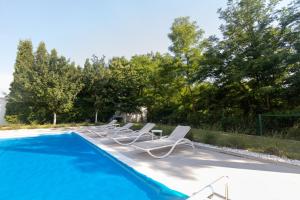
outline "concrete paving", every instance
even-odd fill
[[[173,189],[189,195],[204,187],[220,177],[225,176],[229,177],[228,189],[230,199],[243,200],[273,200],[300,199],[300,167],[286,164],[275,163],[266,161],[258,161],[203,149],[198,149],[194,152],[189,146],[179,146],[169,157],[162,159],[156,159],[151,157],[146,153],[135,149],[129,146],[121,146],[108,139],[99,138],[92,134],[81,132],[81,136],[98,146],[132,167],[136,170],[155,180],[160,182]],[[39,130],[30,130],[10,131],[9,137],[7,132],[0,132],[0,138],[15,137],[20,137],[26,135],[37,135],[41,133],[54,133],[69,130],[67,129],[41,129]],[[225,191],[225,181],[220,181],[212,186],[217,194],[224,195]],[[164,152],[160,151],[157,154]]]
[[[114,149],[138,163],[135,167],[137,170],[168,186],[173,189],[177,190],[189,195],[202,188],[222,176],[229,176],[229,195],[230,199],[252,200],[257,199],[283,200],[286,199],[300,199],[299,186],[300,188],[300,167],[283,164],[279,164],[268,162],[264,162],[252,160],[198,148],[194,154],[191,148],[184,146],[178,148],[168,157],[164,159],[155,159],[150,156],[131,147],[116,145],[105,139],[97,139],[96,141],[100,142]],[[225,191],[225,186],[223,182],[214,186],[217,193],[224,195]]]

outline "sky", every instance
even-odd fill
[[[196,21],[199,27],[205,30],[205,35],[220,35],[219,27],[221,22],[217,13],[218,8],[224,8],[226,5],[226,0],[75,0],[0,0],[0,96],[9,92],[9,85],[12,80],[17,47],[19,40],[26,39],[32,40],[35,49],[40,41],[44,41],[49,52],[53,47],[57,49],[58,53],[69,58],[77,64],[83,65],[85,59],[95,55],[100,56],[105,55],[108,59],[114,56],[124,56],[128,58],[136,54],[143,54],[151,52],[159,52],[163,53],[168,52],[170,42],[167,36],[174,19],[181,16],[189,16],[194,21]],[[291,0],[284,0],[285,3]]]

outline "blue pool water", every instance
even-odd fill
[[[63,134],[59,135],[43,136],[17,139],[6,139],[0,140],[0,200],[102,200],[127,199],[148,200],[152,199],[159,200],[178,200],[188,198],[185,195],[172,190],[152,180],[123,164],[102,150],[94,146],[76,134]]]

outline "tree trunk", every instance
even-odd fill
[[[124,113],[123,118],[124,123],[127,123],[127,114],[125,114]]]
[[[95,123],[99,122],[98,121],[98,110],[96,110],[95,115]]]
[[[56,125],[56,113],[54,111],[53,116],[53,125]]]

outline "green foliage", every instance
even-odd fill
[[[191,22],[190,21],[189,17],[180,17],[175,19],[171,28],[171,33],[168,35],[172,42],[172,44],[170,48],[171,52],[175,53],[175,55],[180,56],[185,56],[187,57],[189,53],[193,53],[192,50],[196,48],[199,43],[199,40],[203,33],[203,31],[202,30],[198,30],[198,27],[195,21]]]
[[[231,127],[235,129],[234,124],[245,124],[242,122],[251,122],[246,126],[254,132],[253,125],[256,114],[273,111],[278,112],[283,111],[290,106],[294,109],[296,104],[295,99],[298,99],[300,95],[295,93],[292,84],[286,84],[293,82],[295,87],[299,89],[294,78],[298,74],[289,70],[299,68],[299,56],[296,60],[297,48],[295,45],[299,37],[295,27],[299,27],[299,5],[297,9],[296,3],[291,5],[287,8],[280,10],[277,9],[277,1],[257,0],[233,0],[228,2],[227,8],[219,10],[220,16],[225,22],[221,27],[223,38],[222,40],[212,37],[208,39],[206,48],[204,54],[204,58],[198,71],[197,78],[201,81],[208,80],[218,88],[213,95],[211,103],[218,102],[211,112],[222,111],[222,117],[217,113],[222,120],[222,127],[226,130]]]
[[[300,124],[296,125],[288,129],[287,132],[286,138],[298,140],[300,141]]]
[[[196,22],[187,17],[176,18],[171,26],[168,36],[171,41],[170,52],[165,54],[155,53],[134,56],[129,59],[122,57],[115,57],[106,61],[104,56],[99,58],[95,56],[87,60],[82,68],[77,67],[62,56],[58,56],[55,50],[48,53],[44,43],[40,44],[35,53],[33,53],[31,41],[20,41],[15,66],[14,80],[11,86],[7,108],[7,116],[17,117],[16,121],[28,123],[32,122],[47,123],[51,120],[51,114],[59,114],[59,120],[63,122],[99,121],[105,121],[115,113],[128,113],[137,112],[141,106],[147,107],[149,121],[173,124],[189,124],[195,127],[202,127],[226,131],[254,134],[257,114],[291,111],[296,112],[300,107],[300,10],[300,1],[296,0],[284,8],[280,8],[277,0],[228,0],[227,7],[218,10],[223,23],[220,28],[223,37],[210,36],[204,39],[204,32]],[[245,145],[232,139],[225,142],[237,147]],[[291,128],[287,135],[294,138],[294,129]],[[272,127],[279,127],[281,122],[277,121]]]
[[[76,104],[75,109],[77,109],[77,115],[79,115],[79,119],[89,119],[94,121],[97,123],[99,117],[102,121],[107,118],[106,113],[110,113],[110,108],[108,108],[111,103],[110,96],[111,91],[109,86],[110,74],[105,66],[104,57],[100,58],[93,56],[92,60],[87,59],[84,66],[82,73],[84,87],[83,88],[78,95],[78,99],[76,100]],[[101,113],[100,117],[97,113]]]
[[[228,140],[225,140],[219,143],[221,143],[221,146],[225,146],[233,148],[244,149],[246,145],[246,143],[243,138],[240,138],[234,137],[234,135],[231,136],[226,139]]]
[[[216,53],[222,60],[216,65],[208,65],[214,69],[216,78],[215,83],[221,86],[220,93],[224,95],[224,106],[229,107],[236,105],[240,107],[246,115],[253,113],[255,114],[268,111],[280,106],[279,96],[280,92],[283,88],[283,83],[287,70],[282,66],[286,52],[281,47],[281,40],[282,36],[280,32],[280,28],[275,26],[276,18],[275,1],[270,2],[259,0],[243,0],[239,1],[229,1],[228,8],[219,11],[221,18],[226,22],[221,27],[224,38],[217,46]]]
[[[35,80],[33,82],[35,86],[34,89],[34,94],[36,98],[38,105],[43,107],[49,112],[53,114],[53,123],[56,124],[56,115],[60,113],[64,113],[69,111],[72,109],[74,100],[81,89],[82,85],[81,80],[81,70],[76,67],[74,63],[70,63],[64,56],[58,57],[57,53],[54,48],[49,56],[44,43],[40,43],[36,53],[34,67]]]
[[[130,62],[123,57],[119,58],[115,57],[115,58],[111,59],[109,63],[109,67],[111,75],[111,83],[113,91],[110,95],[112,96],[113,100],[113,104],[117,111],[128,113],[131,113],[137,111],[139,106],[141,106],[141,97],[143,86],[142,78],[138,72],[130,63]]]
[[[212,145],[217,143],[217,139],[216,135],[208,133],[205,133],[203,136],[203,142],[207,144],[212,144]]]
[[[6,122],[8,122],[10,124],[16,124],[20,123],[18,115],[6,115],[5,118]]]
[[[30,41],[20,41],[15,67],[14,80],[11,85],[6,116],[12,116],[17,115],[20,122],[46,122],[50,119],[49,115],[54,113],[54,122],[56,122],[56,114],[67,112],[73,107],[73,102],[77,94],[81,89],[81,73],[80,69],[76,67],[74,63],[71,63],[63,57],[58,57],[56,51],[52,50],[50,55],[49,55],[43,42],[40,43],[34,55],[32,53],[32,46]]]
[[[24,40],[19,42],[17,55],[15,63],[15,70],[13,75],[14,79],[10,86],[10,92],[7,105],[6,103],[6,115],[12,115],[17,116],[17,121],[21,121],[28,122],[28,116],[32,109],[31,105],[32,101],[32,86],[31,81],[33,77],[31,73],[33,65],[34,59],[32,42],[28,40]]]
[[[33,123],[29,124],[15,123],[16,124],[12,124],[0,125],[0,130],[9,130],[26,129],[30,129],[53,128],[62,128],[66,127],[66,130],[69,130],[70,127],[88,126],[94,125],[95,124],[85,123],[63,123],[55,125],[51,124],[37,124]]]
[[[300,141],[291,140],[285,139],[260,136],[248,135],[244,134],[232,133],[217,131],[200,129],[192,128],[187,137],[189,138],[193,138],[193,141],[198,142],[210,144],[218,146],[235,148],[248,150],[261,153],[266,153],[279,156],[286,157],[293,159],[300,159]],[[174,130],[175,126],[157,124],[155,129],[159,129],[163,130],[163,135],[169,135],[173,129]]]

